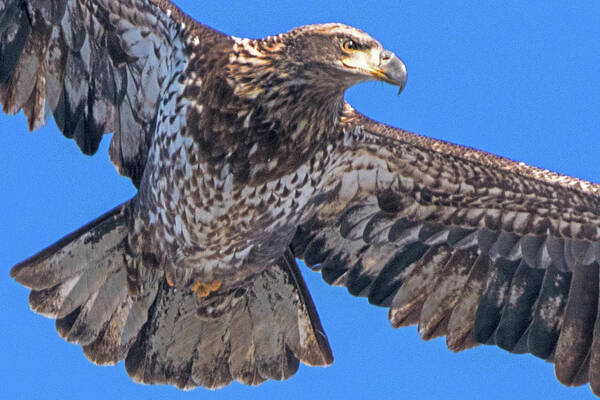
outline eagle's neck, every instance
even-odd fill
[[[333,72],[322,68],[314,68],[303,63],[293,62],[282,54],[283,48],[277,37],[270,37],[262,40],[240,40],[235,44],[233,52],[230,56],[228,80],[236,96],[251,106],[265,110],[270,118],[279,120],[286,128],[286,132],[292,135],[290,139],[295,140],[299,132],[292,132],[298,125],[311,124],[314,132],[327,132],[334,128],[342,112],[344,101],[344,93],[347,88]]]
[[[226,140],[231,143],[229,159],[237,163],[231,167],[237,174],[238,181],[250,184],[259,184],[284,176],[310,160],[317,152],[328,144],[336,132],[344,103],[344,88],[331,84],[305,70],[300,69],[293,65],[283,66],[278,64],[275,48],[268,51],[260,51],[253,47],[257,44],[242,41],[237,44],[229,58],[225,80],[232,93],[228,101],[236,104],[223,104],[221,110],[214,110],[220,113],[232,106],[237,111],[233,121],[230,117],[229,122],[235,127],[229,134],[238,138],[235,142]]]

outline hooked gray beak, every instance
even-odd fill
[[[400,94],[406,85],[407,79],[407,72],[405,64],[394,54],[387,50],[381,50],[379,67],[374,71],[378,79],[388,83],[399,87],[398,95]]]
[[[366,75],[370,77],[399,87],[399,94],[406,85],[407,75],[406,68],[403,62],[391,52],[387,50],[373,48],[367,51],[356,50],[348,52],[348,56],[340,60],[344,66],[362,75]]]

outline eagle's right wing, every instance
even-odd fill
[[[158,106],[164,89],[184,68],[187,59],[184,54],[188,43],[197,38],[197,44],[208,46],[223,35],[194,21],[183,13],[168,0],[0,0],[0,99],[5,113],[14,114],[23,109],[31,130],[41,127],[51,112],[59,128],[66,137],[74,139],[85,154],[95,154],[103,133],[115,132],[110,148],[110,158],[121,174],[130,177],[135,184],[139,185],[146,161],[151,137],[155,125]]]
[[[316,193],[292,243],[293,254],[322,274],[324,280],[333,285],[345,286],[352,295],[367,297],[372,304],[389,308],[390,323],[395,327],[417,324],[424,339],[445,335],[449,349],[460,351],[480,343],[493,344],[514,353],[530,353],[555,363],[557,378],[566,385],[590,384],[594,393],[600,393],[600,317],[598,313],[600,257],[600,186],[531,167],[483,152],[419,136],[372,121],[347,106],[341,119],[339,140],[311,165],[311,174],[322,174],[322,190]]]

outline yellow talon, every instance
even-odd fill
[[[172,278],[168,272],[166,272],[165,276],[168,284],[171,288],[172,287],[174,286],[174,282],[173,282]]]
[[[190,288],[201,298],[207,297],[209,295],[220,288],[223,282],[216,280],[208,283],[199,282],[195,282]]]

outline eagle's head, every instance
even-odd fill
[[[301,68],[316,80],[323,79],[322,84],[340,87],[344,89],[357,83],[369,80],[379,80],[399,87],[401,92],[405,85],[407,76],[405,65],[394,53],[383,48],[381,44],[363,31],[343,24],[320,24],[318,25],[309,25],[297,28],[281,36],[281,40],[285,45],[283,62],[293,67]]]
[[[210,131],[214,137],[215,119],[224,114],[227,123],[222,124],[235,134],[226,137],[238,150],[231,151],[232,157],[241,160],[240,175],[256,184],[293,171],[306,161],[333,136],[338,134],[336,127],[342,119],[344,104],[344,92],[354,84],[369,80],[380,80],[403,88],[406,82],[406,68],[400,59],[367,34],[355,28],[340,24],[305,25],[282,34],[261,39],[234,39],[232,51],[228,55],[225,79],[234,98],[221,95],[222,91],[206,89],[210,93],[215,93],[211,129],[199,129]],[[236,102],[235,113],[230,111],[232,102]],[[247,159],[254,168],[244,167]]]
[[[390,51],[383,48],[381,44],[363,31],[343,24],[332,23],[302,26],[280,35],[254,40],[244,39],[237,42],[230,61],[240,94],[250,97],[266,96],[268,98],[276,95],[280,91],[290,94],[297,92],[328,96],[341,96],[346,89],[357,83],[369,80],[379,80],[399,87],[401,92],[406,83],[406,68],[402,61]]]

